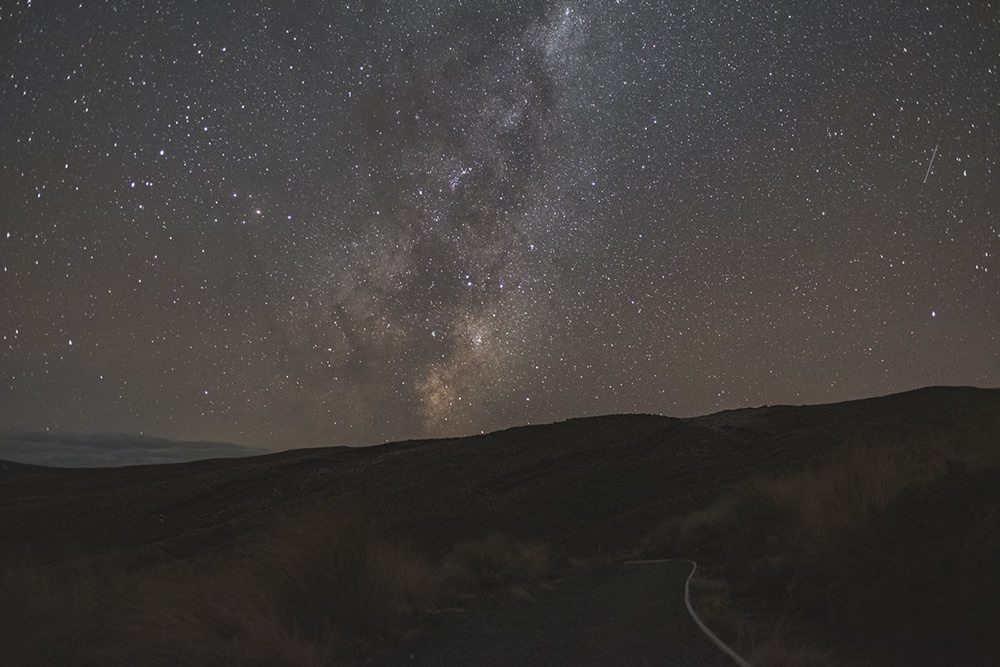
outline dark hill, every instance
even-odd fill
[[[934,387],[878,398],[815,406],[780,406],[745,409],[688,419],[643,415],[621,415],[576,419],[549,425],[521,427],[475,437],[395,443],[365,448],[302,449],[255,457],[109,469],[53,469],[0,462],[0,528],[4,548],[54,554],[65,549],[165,549],[171,553],[187,553],[251,534],[275,521],[324,506],[337,513],[358,513],[394,532],[400,532],[436,551],[467,537],[498,530],[525,537],[543,538],[568,546],[612,549],[633,543],[637,535],[664,518],[704,504],[728,484],[754,473],[782,471],[860,444],[921,446],[946,442],[973,450],[995,441],[1000,430],[1000,389]]]
[[[532,604],[556,579],[599,582],[607,564],[634,556],[698,559],[700,564],[694,602],[708,622],[757,665],[999,664],[1000,644],[995,632],[1000,549],[1000,389],[928,388],[890,396],[828,405],[761,407],[686,419],[644,415],[616,415],[517,428],[475,437],[404,442],[366,448],[301,449],[254,457],[116,468],[60,469],[0,462],[0,664],[321,664],[362,662],[429,628],[454,605]]]

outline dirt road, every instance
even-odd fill
[[[693,566],[686,560],[617,565],[610,569],[573,575],[566,578],[499,591],[476,601],[470,609],[445,612],[425,634],[402,645],[391,654],[377,657],[378,664],[423,666],[494,665],[550,666],[555,665],[631,665],[703,667],[733,667],[737,664],[703,633],[689,614],[684,601],[685,582]]]

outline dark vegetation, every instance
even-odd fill
[[[926,664],[991,665],[1000,657],[1000,640],[994,631],[1000,608],[995,592],[1000,590],[1000,469],[994,464],[969,470],[962,464],[944,459],[939,469],[915,470],[902,452],[891,454],[863,450],[816,465],[816,469],[752,479],[737,485],[708,508],[666,522],[645,539],[643,553],[656,556],[687,554],[709,565],[709,575],[698,582],[699,608],[707,623],[719,629],[757,665]]]
[[[694,591],[699,613],[757,664],[997,664],[1000,565],[1000,390],[933,388],[888,397],[826,406],[757,408],[685,420],[651,416],[609,416],[517,429],[471,438],[401,443],[363,449],[298,450],[254,458],[115,469],[61,470],[0,463],[0,663],[13,664],[326,664],[359,660],[372,648],[416,633],[438,609],[461,604],[481,591],[548,576],[564,568],[640,555],[695,557],[707,572]]]

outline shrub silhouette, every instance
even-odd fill
[[[828,653],[831,642],[892,663],[990,665],[1000,653],[1000,640],[995,627],[1000,607],[1000,471],[984,462],[978,469],[963,461],[937,459],[936,466],[904,449],[890,450],[868,449],[829,459],[824,465],[771,477],[759,477],[738,484],[710,506],[664,523],[645,538],[640,551],[647,556],[693,556],[713,565],[725,583],[702,583],[702,607],[756,664],[804,664],[846,663],[849,656]],[[776,620],[770,629],[755,626],[751,617],[733,608],[752,600],[765,606]],[[819,651],[799,641],[808,636]]]

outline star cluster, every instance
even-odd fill
[[[473,432],[589,414],[631,412],[689,415],[749,405],[841,400],[934,384],[1000,385],[1000,7],[994,2],[665,2],[648,0],[291,2],[22,2],[0,9],[0,292],[0,426],[29,430],[126,432],[274,447],[349,444]]]

